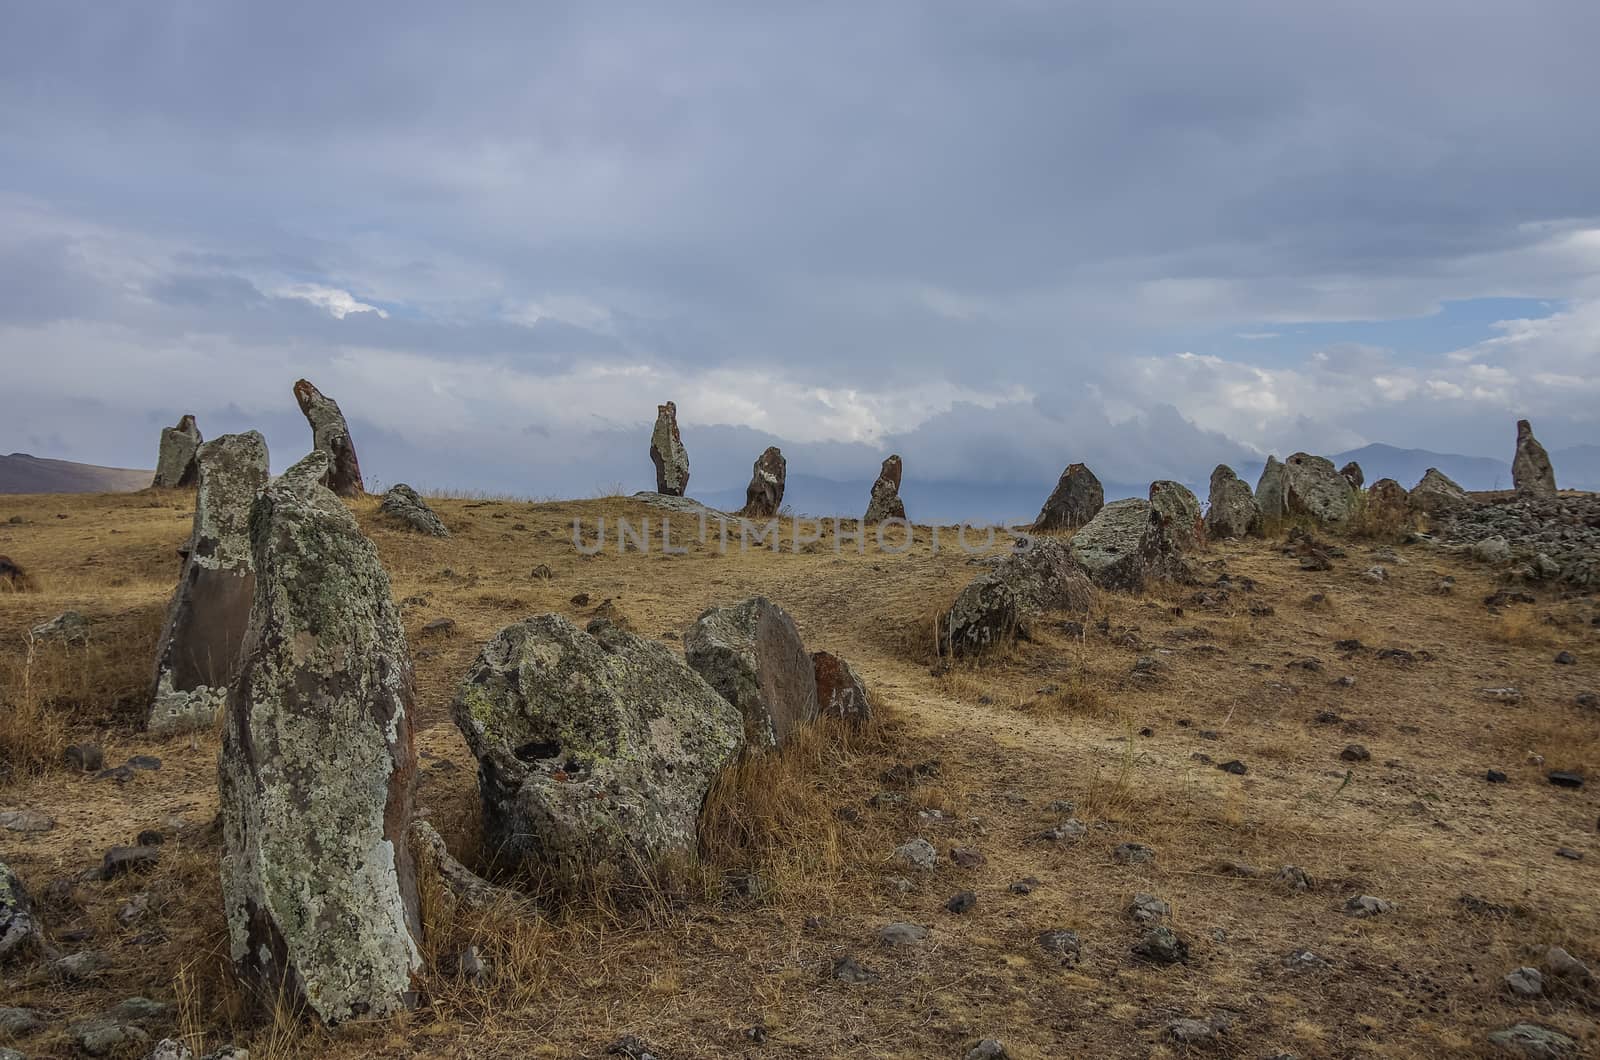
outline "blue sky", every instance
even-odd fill
[[[676,400],[699,485],[738,485],[765,444],[783,445],[792,469],[839,479],[869,479],[887,451],[901,451],[911,480],[1049,482],[1066,462],[1085,459],[1109,480],[1204,479],[1212,464],[1376,442],[1507,458],[1512,421],[1529,415],[1551,449],[1600,439],[1600,138],[1591,136],[1600,6],[1586,0],[1388,3],[1219,3],[674,5],[162,2],[112,6],[66,1],[11,5],[0,54],[0,449],[122,465],[151,463],[157,428],[193,411],[207,434],[260,426],[281,468],[308,445],[289,388],[303,374],[343,404],[373,477],[551,495],[650,482],[644,442],[658,401]]]

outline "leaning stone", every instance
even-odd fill
[[[819,715],[841,719],[858,725],[872,720],[874,712],[869,694],[864,684],[847,662],[843,658],[824,651],[812,652],[813,672],[816,680]]]
[[[879,475],[871,487],[869,503],[863,519],[864,524],[878,523],[893,519],[906,520],[906,512],[903,502],[899,495],[903,467],[900,455],[891,455],[883,461]]]
[[[162,429],[155,473],[152,483],[152,488],[180,488],[193,486],[197,480],[196,455],[202,439],[193,415],[184,414],[176,426]]]
[[[407,484],[401,483],[392,487],[385,495],[379,508],[380,512],[394,519],[418,533],[436,537],[448,537],[449,532],[437,515],[419,494]]]
[[[4,861],[0,861],[0,964],[25,953],[40,941],[39,925],[33,914],[32,902],[22,882]]]
[[[1285,496],[1284,465],[1273,455],[1269,455],[1255,489],[1255,499],[1264,520],[1282,520],[1287,514]]]
[[[649,452],[656,471],[657,492],[668,496],[683,497],[685,493],[690,475],[687,453],[681,439],[674,402],[669,401],[658,406],[658,414],[652,433]]]
[[[223,894],[234,963],[263,999],[301,1004],[329,1024],[358,1016],[379,1017],[414,1004],[414,979],[422,967],[415,874],[407,838],[416,765],[412,728],[413,677],[410,657],[387,575],[349,510],[321,483],[331,460],[319,449],[269,485],[258,500],[250,524],[256,587],[239,673],[230,688],[219,770],[223,845]]]
[[[781,509],[785,488],[786,462],[779,447],[768,447],[754,463],[751,481],[747,486],[746,503],[738,514],[745,518],[769,519],[777,516]]]
[[[1104,505],[1104,491],[1101,483],[1089,468],[1081,463],[1072,463],[1062,474],[1055,488],[1045,502],[1032,528],[1033,532],[1074,530],[1090,521]]]
[[[698,814],[715,777],[744,745],[740,712],[663,645],[596,620],[585,633],[561,615],[546,613],[503,628],[484,646],[463,680],[452,706],[453,717],[479,763],[479,786],[488,848],[514,861],[526,861],[560,885],[575,885],[603,870],[632,880],[641,877],[665,857],[692,855],[696,848]]]
[[[1135,497],[1106,504],[1095,517],[1072,537],[1069,548],[1072,558],[1086,570],[1095,584],[1103,588],[1136,591],[1142,587],[1145,579],[1142,550],[1151,519],[1151,508],[1149,502]]]
[[[1517,438],[1512,470],[1514,488],[1518,494],[1537,497],[1554,497],[1558,491],[1552,465],[1547,452],[1534,436],[1530,422],[1524,419],[1517,422]]]
[[[294,395],[313,432],[313,448],[327,454],[330,462],[323,483],[336,494],[343,497],[358,497],[364,493],[364,485],[356,453],[346,420],[337,403],[324,395],[308,380],[300,379],[294,385]]]
[[[760,595],[733,606],[709,609],[701,614],[684,635],[685,661],[743,715],[747,742],[757,747],[781,747],[798,728],[815,720],[819,709],[815,670],[789,614]]]
[[[1529,1060],[1560,1060],[1565,1057],[1578,1055],[1578,1046],[1575,1040],[1553,1029],[1529,1023],[1518,1023],[1507,1028],[1493,1032],[1487,1036],[1490,1044],[1505,1052],[1517,1053]]]
[[[1066,611],[1084,614],[1093,603],[1093,586],[1074,560],[1070,548],[1054,538],[1035,538],[965,586],[940,623],[941,650],[958,656],[969,655],[1028,633],[1030,624],[1050,612]]]
[[[157,735],[211,727],[225,704],[228,685],[235,671],[249,618],[255,583],[254,563],[249,541],[249,521],[254,502],[269,479],[267,445],[257,431],[221,436],[199,447],[199,474],[194,521],[176,591],[170,603],[158,646],[153,696],[147,727]]]
[[[1429,468],[1408,495],[1408,503],[1414,510],[1430,515],[1437,515],[1470,504],[1470,498],[1464,489],[1436,468]]]
[[[1211,474],[1207,509],[1203,527],[1210,537],[1219,539],[1258,536],[1262,533],[1262,516],[1248,484],[1241,480],[1229,466],[1219,464]]]

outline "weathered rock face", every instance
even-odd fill
[[[1379,525],[1398,527],[1406,521],[1410,513],[1410,499],[1406,489],[1393,479],[1385,478],[1377,481],[1367,491],[1365,497],[1369,518]]]
[[[1149,496],[1152,512],[1152,529],[1161,536],[1160,548],[1161,552],[1188,553],[1200,548],[1204,542],[1204,531],[1197,497],[1186,487],[1174,481],[1160,480],[1151,483]]]
[[[1352,489],[1360,489],[1364,484],[1364,472],[1356,461],[1349,461],[1338,473],[1348,482]]]
[[[785,486],[786,461],[778,447],[768,447],[754,463],[752,478],[747,488],[747,502],[739,514],[744,517],[769,519],[776,516],[781,509]]]
[[[1225,465],[1218,465],[1210,477],[1208,506],[1204,521],[1205,532],[1211,537],[1219,539],[1232,537],[1259,536],[1262,531],[1262,517],[1249,486],[1239,478],[1231,468]]]
[[[390,1013],[413,1004],[412,979],[421,967],[416,884],[407,836],[416,764],[412,735],[413,676],[407,646],[385,571],[348,509],[321,483],[330,461],[319,449],[265,488],[249,521],[257,586],[239,670],[229,692],[219,773],[224,842],[222,881],[232,956],[241,974],[268,1001],[281,997],[302,1002],[325,1022]]]
[[[1304,453],[1295,453],[1283,464],[1283,508],[1289,517],[1308,517],[1325,526],[1337,526],[1348,520],[1354,508],[1355,492],[1351,485],[1326,458]]]
[[[696,849],[698,813],[716,773],[738,753],[744,741],[739,711],[664,646],[595,620],[585,633],[560,615],[546,614],[506,627],[487,643],[469,670],[452,705],[454,717],[478,763],[487,844],[510,858],[530,861],[558,883],[574,884],[602,869],[633,877],[669,854],[691,854]]]
[[[0,965],[15,956],[20,956],[33,947],[40,937],[39,926],[33,915],[31,900],[21,881],[4,862],[0,860]]]
[[[1034,532],[1057,530],[1074,530],[1090,521],[1104,505],[1103,485],[1086,465],[1073,462],[1062,474],[1055,488],[1047,499],[1036,521],[1031,528]]]
[[[1108,590],[1139,591],[1152,579],[1191,582],[1195,576],[1186,555],[1197,538],[1192,531],[1184,532],[1192,517],[1197,519],[1197,502],[1185,488],[1186,498],[1162,484],[1153,484],[1152,495],[1158,498],[1159,506],[1136,498],[1109,503],[1089,524],[1079,530],[1070,541],[1070,553],[1095,585]]]
[[[330,457],[330,466],[324,485],[341,497],[358,497],[364,493],[364,485],[356,453],[347,423],[337,403],[324,395],[308,380],[300,379],[293,386],[295,397],[313,432],[313,447]]]
[[[201,446],[198,455],[199,476],[194,521],[178,585],[169,607],[158,648],[153,697],[147,728],[163,733],[209,728],[225,705],[228,685],[234,676],[252,607],[255,579],[249,531],[251,509],[269,478],[268,449],[261,434],[253,432],[219,437]]]
[[[684,636],[685,657],[689,665],[743,715],[746,742],[758,747],[781,747],[796,729],[813,721],[818,714],[818,695],[813,664],[793,621],[781,607],[758,595],[730,607],[712,608],[702,613]]]
[[[1417,485],[1409,492],[1408,503],[1413,509],[1431,515],[1437,515],[1456,508],[1468,505],[1471,501],[1465,490],[1437,469],[1429,468]]]
[[[651,437],[650,454],[656,473],[657,492],[671,496],[684,496],[690,476],[688,457],[680,436],[675,403],[670,401],[658,406],[658,414]]]
[[[1255,499],[1259,510],[1264,520],[1282,520],[1287,514],[1285,498],[1284,467],[1273,454],[1269,456],[1256,486]]]
[[[380,506],[381,512],[397,520],[414,531],[436,537],[448,537],[449,532],[437,515],[414,489],[408,485],[401,483],[394,486],[386,493]]]
[[[846,660],[829,652],[819,651],[811,655],[816,683],[820,715],[839,719],[858,724],[871,720],[874,714],[868,691],[863,683]]]
[[[1520,420],[1517,424],[1517,441],[1512,467],[1513,485],[1518,493],[1539,497],[1551,497],[1558,492],[1552,465],[1545,449],[1534,436],[1529,420]]]
[[[193,416],[186,413],[175,427],[162,429],[157,464],[152,486],[156,488],[177,488],[194,486],[198,477],[196,458],[202,439]]]
[[[904,505],[898,493],[902,476],[902,462],[899,455],[892,455],[883,461],[880,472],[871,489],[869,504],[863,519],[864,523],[876,523],[891,519],[906,519]]]
[[[1031,622],[1052,611],[1086,612],[1093,602],[1093,587],[1066,544],[1052,538],[1038,538],[1024,551],[1015,552],[965,586],[940,623],[941,649],[957,656],[973,654],[1021,635],[1026,636]]]

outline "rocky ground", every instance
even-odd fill
[[[928,618],[985,567],[949,546],[933,555],[925,528],[909,554],[821,542],[741,554],[688,542],[686,555],[580,554],[570,522],[650,518],[657,545],[662,510],[622,499],[546,504],[487,500],[434,502],[450,538],[409,533],[365,499],[354,506],[390,574],[417,667],[418,807],[466,863],[485,870],[472,757],[450,717],[450,699],[481,645],[510,621],[552,610],[580,622],[600,613],[675,647],[701,610],[762,592],[794,616],[809,646],[847,658],[894,720],[868,740],[812,739],[743,769],[715,810],[702,887],[671,893],[533,899],[471,916],[430,912],[436,939],[416,1012],[329,1033],[247,1019],[229,974],[217,871],[215,734],[153,739],[142,733],[156,635],[193,514],[185,493],[122,496],[0,498],[0,550],[29,568],[42,591],[0,594],[0,856],[32,891],[54,955],[4,968],[0,1045],[26,1055],[147,1055],[157,1038],[183,1037],[197,1054],[235,1043],[257,1056],[1001,1056],[1407,1057],[1600,1051],[1600,995],[1575,964],[1600,967],[1600,706],[1600,609],[1574,584],[1517,570],[1542,551],[1561,564],[1593,530],[1593,499],[1558,498],[1554,518],[1510,501],[1436,527],[1445,544],[1504,536],[1533,555],[1486,563],[1444,547],[1336,541],[1312,564],[1283,540],[1214,543],[1198,560],[1204,584],[1131,595],[1099,592],[1089,616],[1034,626],[1031,642],[953,666],[934,657]],[[70,608],[87,624],[25,648],[26,633]],[[104,763],[87,772],[64,765],[67,744],[96,744]]]

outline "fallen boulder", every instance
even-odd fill
[[[795,730],[817,718],[818,692],[813,664],[793,621],[783,609],[760,595],[728,607],[712,608],[700,614],[684,636],[685,660],[706,682],[742,713],[747,742],[758,747],[781,747]]]
[[[453,717],[478,761],[487,847],[517,861],[528,861],[558,884],[574,885],[603,870],[637,879],[664,857],[694,853],[699,811],[716,773],[742,748],[743,726],[738,710],[664,646],[596,620],[584,632],[560,615],[546,613],[503,628],[484,646],[464,678],[452,707]]]
[[[256,503],[250,526],[256,587],[238,674],[230,687],[219,767],[223,894],[234,964],[265,1003],[303,1004],[324,1022],[380,1016],[410,1007],[415,1001],[413,978],[421,969],[418,895],[407,838],[416,765],[412,733],[413,678],[409,653],[386,573],[350,511],[323,484],[331,459],[320,448],[269,485]]]
[[[358,497],[364,493],[364,485],[356,453],[346,420],[337,403],[323,394],[308,380],[300,379],[294,385],[294,395],[313,432],[313,447],[329,456],[329,468],[323,484],[341,497]]]
[[[1470,499],[1464,489],[1436,468],[1429,468],[1408,495],[1408,503],[1412,509],[1430,515],[1438,515],[1470,504]]]
[[[680,434],[674,402],[669,401],[658,406],[658,414],[652,433],[649,453],[656,470],[657,493],[679,497],[684,496],[690,476],[689,461]]]
[[[1205,532],[1212,538],[1235,538],[1260,535],[1262,531],[1262,516],[1249,486],[1227,465],[1218,465],[1211,474],[1208,505],[1204,521]]]
[[[970,655],[1028,633],[1030,623],[1051,611],[1087,612],[1093,602],[1093,587],[1067,545],[1052,538],[1036,538],[964,587],[939,624],[940,650],[956,656]]]
[[[202,440],[193,415],[185,414],[175,427],[163,428],[161,435],[155,472],[152,484],[152,488],[183,488],[195,485],[198,479],[197,452]]]
[[[819,716],[835,718],[858,724],[872,720],[874,712],[869,694],[864,684],[846,660],[827,651],[817,651],[811,655],[817,690]]]
[[[407,484],[398,483],[385,493],[379,511],[419,533],[437,537],[448,537],[449,532],[437,515],[419,494]]]
[[[194,521],[176,591],[171,600],[157,650],[153,697],[147,727],[158,735],[210,727],[225,704],[228,685],[234,674],[250,616],[255,580],[248,521],[256,498],[269,480],[268,450],[263,436],[254,431],[222,436],[200,446],[197,461],[199,472]]]
[[[1104,505],[1104,492],[1101,482],[1084,463],[1072,463],[1061,475],[1056,486],[1045,502],[1031,530],[1035,532],[1065,530],[1074,530],[1090,521]]]
[[[899,493],[902,476],[902,462],[899,455],[891,455],[883,461],[879,474],[872,487],[868,506],[863,519],[863,523],[877,523],[892,519],[904,520],[906,516],[905,508]]]
[[[1095,586],[1110,590],[1138,592],[1151,580],[1193,582],[1195,575],[1187,555],[1199,538],[1190,519],[1198,520],[1198,504],[1189,491],[1175,483],[1156,483],[1151,486],[1155,503],[1134,498],[1109,503],[1093,520],[1074,535],[1070,543],[1071,558],[1084,569]]]
[[[774,446],[767,448],[755,462],[751,480],[747,487],[746,504],[738,514],[743,517],[769,519],[777,516],[781,508],[785,488],[786,462],[779,448]]]
[[[1513,485],[1517,493],[1538,497],[1554,497],[1558,491],[1552,465],[1547,452],[1533,435],[1530,421],[1524,419],[1517,422],[1517,439],[1512,468]]]

